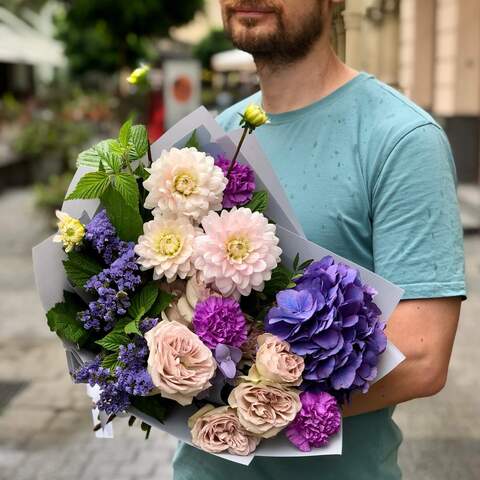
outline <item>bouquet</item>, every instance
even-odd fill
[[[376,275],[306,240],[274,173],[250,133],[268,120],[261,108],[252,104],[240,115],[241,137],[225,135],[203,107],[184,119],[150,147],[145,127],[127,121],[121,128],[117,139],[106,140],[78,155],[78,168],[58,217],[58,232],[34,249],[35,275],[50,329],[62,339],[68,353],[70,371],[74,380],[98,388],[96,402],[101,428],[118,416],[129,415],[131,425],[138,416],[148,434],[153,424],[208,452],[248,464],[254,454],[280,456],[341,453],[341,407],[356,392],[367,392],[370,385],[394,368],[403,358],[384,336],[385,321],[401,297],[401,290]]]

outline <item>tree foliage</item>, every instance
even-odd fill
[[[201,63],[204,68],[210,68],[211,57],[215,54],[221,52],[228,50],[235,48],[234,47],[230,40],[225,35],[224,31],[220,29],[212,29],[198,44],[194,49],[194,55]]]
[[[182,25],[192,20],[196,12],[203,8],[204,0],[184,0],[180,1],[162,0],[143,0],[139,1],[123,0],[61,0],[65,6],[65,13],[57,18],[57,36],[64,43],[71,69],[75,73],[84,73],[90,70],[108,72],[113,72],[124,66],[134,67],[140,59],[145,58],[150,40],[168,36],[170,27]]]

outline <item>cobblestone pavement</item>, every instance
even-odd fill
[[[35,291],[32,274],[30,251],[32,246],[47,235],[47,219],[34,210],[30,190],[14,190],[0,196],[0,300],[0,388],[6,388],[6,382],[25,382],[26,386],[3,408],[0,403],[0,480],[97,480],[111,478],[116,480],[171,479],[171,470],[169,464],[176,443],[172,438],[154,429],[147,442],[139,427],[128,428],[124,419],[114,421],[115,439],[94,439],[88,398],[85,393],[85,387],[71,383],[66,372],[65,356],[61,345],[48,330]],[[470,299],[464,305],[461,322],[452,360],[450,377],[446,388],[436,398],[413,401],[397,408],[396,419],[406,434],[400,455],[405,480],[472,480],[480,478],[480,429],[479,402],[480,380],[477,366],[480,362],[478,315],[480,311],[480,237],[468,237],[466,241],[467,267],[470,283]]]

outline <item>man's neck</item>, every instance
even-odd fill
[[[263,60],[256,60],[262,94],[263,108],[268,112],[273,114],[286,112],[307,106],[325,97],[355,77],[359,73],[341,62],[335,54],[328,41],[322,38],[310,51],[305,57],[289,64],[275,65]]]

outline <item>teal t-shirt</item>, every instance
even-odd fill
[[[445,134],[429,115],[396,91],[367,74],[362,73],[328,96],[302,109],[269,116],[270,123],[257,129],[255,134],[274,168],[309,239],[381,275],[405,289],[404,299],[465,296],[463,241],[455,187],[456,175],[452,154]],[[397,462],[397,452],[402,436],[392,419],[393,407],[345,419],[343,426],[343,454],[339,456],[324,456],[290,459],[256,457],[249,468],[223,460],[186,445],[179,447],[174,462],[174,480],[282,480],[303,479],[340,480],[397,480],[402,477]],[[261,103],[260,92],[224,111],[217,119],[228,131],[238,128],[239,115],[250,102]]]

